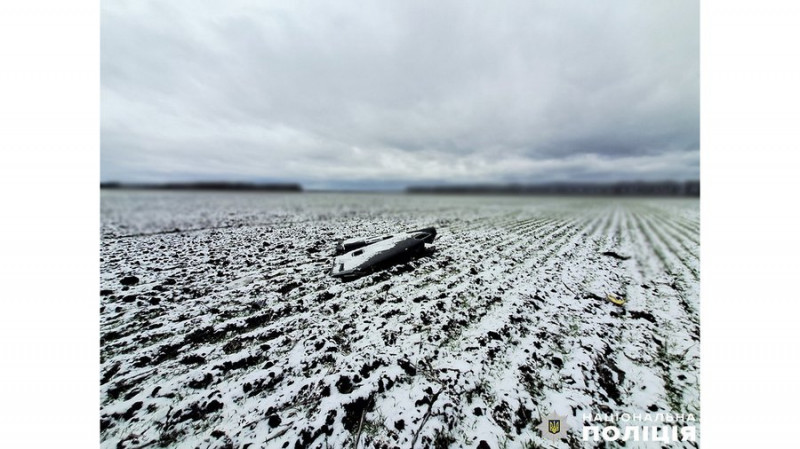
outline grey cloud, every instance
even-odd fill
[[[103,2],[101,24],[101,169],[103,179],[129,181],[191,179],[284,179],[322,186],[370,185],[430,182],[470,182],[695,178],[699,175],[699,17],[697,2],[683,0],[666,2],[379,2],[196,2],[174,1]]]

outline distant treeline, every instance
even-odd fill
[[[199,182],[177,183],[131,183],[105,182],[100,185],[101,189],[129,189],[152,190],[192,190],[215,191],[266,191],[289,192],[302,192],[302,186],[295,183],[249,183],[227,182]]]
[[[627,182],[605,183],[557,183],[541,184],[467,185],[437,186],[415,186],[406,188],[408,193],[421,194],[518,194],[541,195],[608,195],[631,196],[689,196],[698,197],[700,193],[700,181],[679,182],[673,181],[664,181],[662,182]]]

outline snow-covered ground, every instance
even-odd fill
[[[100,298],[101,342],[101,447],[257,448],[262,447],[477,447],[482,440],[491,448],[582,447],[580,424],[584,413],[699,413],[699,202],[695,199],[605,199],[528,197],[154,192],[103,191],[102,198]],[[328,276],[336,239],[421,228],[435,225],[440,236],[424,258],[347,283]],[[552,411],[567,416],[572,430],[567,441],[552,443],[541,438],[537,425]],[[622,307],[606,300],[609,293],[626,299]]]

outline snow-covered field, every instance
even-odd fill
[[[101,447],[257,448],[262,447],[477,447],[482,440],[491,448],[580,447],[582,413],[692,413],[699,418],[699,202],[695,199],[582,198],[102,191],[101,204],[100,339]],[[426,227],[436,226],[439,236],[426,257],[346,284],[327,275],[336,239]],[[550,411],[566,415],[572,430],[567,441],[555,443],[542,439],[536,427]],[[607,300],[608,293],[627,299],[622,307]]]

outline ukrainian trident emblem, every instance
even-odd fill
[[[536,426],[541,430],[543,438],[553,441],[557,441],[566,437],[567,431],[569,427],[566,419],[568,417],[559,415],[555,413],[551,413],[547,416],[543,418],[541,425]]]

